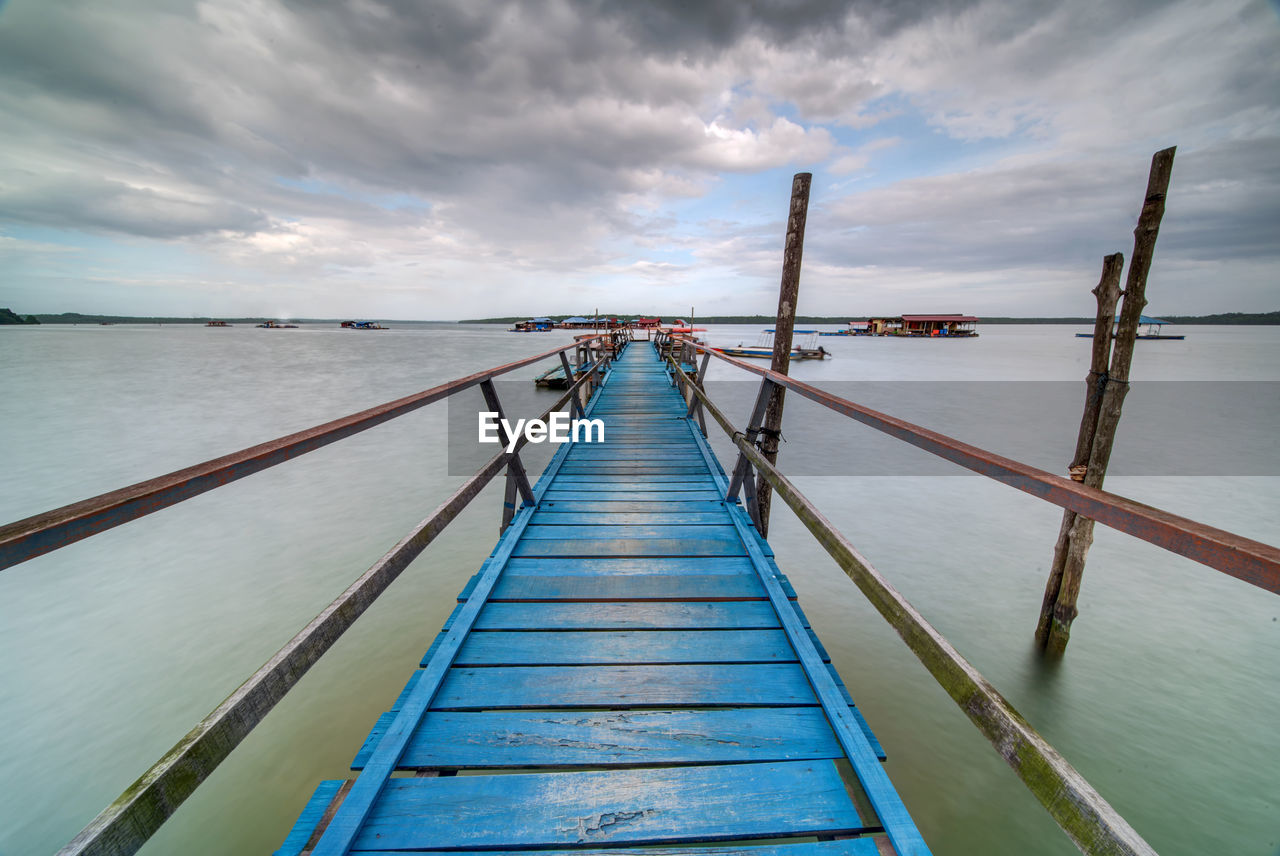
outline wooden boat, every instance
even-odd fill
[[[1178,334],[1162,334],[1162,325],[1170,323],[1164,320],[1143,315],[1141,316],[1136,339],[1141,340],[1184,340],[1186,335]],[[1076,333],[1076,337],[1093,339],[1093,332],[1086,333]],[[1113,328],[1112,339],[1116,335]],[[1116,328],[1119,322],[1117,320]]]
[[[209,327],[218,327],[222,328],[235,326],[224,321],[216,320],[211,320],[204,326]]]
[[[350,329],[371,330],[382,330],[391,329],[372,321],[345,321],[340,323],[342,328]]]
[[[793,335],[802,337],[798,343],[794,342],[790,354],[790,359],[796,360],[815,359],[823,359],[829,357],[830,353],[816,343],[820,332],[816,330],[794,330]],[[751,358],[772,358],[775,329],[768,329],[763,331],[759,340],[754,346],[720,347],[711,349],[729,356]]]
[[[287,323],[281,323],[269,320],[255,326],[259,328],[272,329],[296,329],[299,325]]]

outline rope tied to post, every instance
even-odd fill
[[[762,440],[766,437],[774,441],[786,442],[785,437],[780,429],[773,429],[765,427],[758,428],[758,436],[756,440],[756,447],[761,447]]]

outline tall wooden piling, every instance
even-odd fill
[[[795,318],[805,230],[812,175],[808,173],[799,173],[794,176],[784,248],[784,255],[774,339],[771,370],[783,374],[788,373]],[[770,464],[776,464],[784,403],[785,389],[775,384],[771,389],[759,441],[760,450]],[[767,537],[772,488],[763,480],[758,487],[759,530],[762,537]]]
[[[1088,467],[1097,428],[1098,418],[1107,383],[1116,308],[1120,295],[1120,282],[1123,266],[1123,254],[1115,253],[1104,258],[1102,273],[1098,284],[1093,290],[1097,303],[1090,373],[1086,380],[1086,403],[1079,430],[1076,450],[1069,469],[1072,479],[1097,487],[1097,470],[1090,474]],[[1036,632],[1037,645],[1043,649],[1047,641],[1062,582],[1068,554],[1074,546],[1078,549],[1081,542],[1073,534],[1080,515],[1067,509],[1064,513]]]
[[[1107,284],[1108,276],[1119,277],[1120,255],[1108,256],[1096,293],[1099,305],[1094,340],[1093,364],[1089,379],[1090,388],[1071,474],[1087,486],[1100,488],[1105,478],[1124,399],[1128,392],[1130,368],[1142,311],[1146,304],[1145,290],[1171,176],[1174,146],[1153,155],[1145,199],[1135,232],[1134,248],[1108,371],[1099,376],[1100,360],[1105,360],[1106,348],[1099,340],[1111,344],[1110,318],[1104,319],[1104,302],[1115,287]],[[1062,654],[1069,640],[1071,623],[1078,614],[1077,603],[1086,556],[1093,540],[1094,520],[1065,512],[1036,633],[1037,644],[1050,654]]]

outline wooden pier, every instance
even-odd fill
[[[929,852],[880,765],[883,754],[812,632],[786,579],[740,505],[724,501],[727,480],[653,347],[636,344],[622,352],[586,414],[605,423],[605,442],[564,445],[534,488],[535,504],[520,508],[401,695],[378,721],[352,763],[358,778],[322,783],[277,856],[358,852],[467,850],[506,851],[744,842],[731,851],[769,856],[872,856],[878,838],[904,855]]]

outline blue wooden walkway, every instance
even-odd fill
[[[616,361],[587,413],[606,422],[605,442],[562,446],[535,487],[536,506],[521,508],[489,558],[460,595],[458,606],[401,695],[377,723],[354,759],[355,781],[323,782],[277,855],[444,851],[616,853],[693,854],[730,852],[763,856],[870,856],[889,843],[901,854],[928,852],[881,766],[882,753],[796,603],[796,596],[740,505],[723,502],[728,483],[652,348],[633,342]]]

